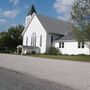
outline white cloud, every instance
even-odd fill
[[[10,18],[14,18],[18,15],[19,11],[20,10],[9,10],[2,12],[2,16],[3,15],[6,17]]]
[[[66,16],[68,15],[64,15],[62,16],[57,16],[57,18],[64,21],[68,21],[70,19],[70,15]]]
[[[54,8],[55,8],[58,14],[62,14],[64,16],[59,16],[58,15],[59,19],[61,19],[65,21],[69,19],[70,17],[71,8],[74,0],[56,0],[54,4]]]
[[[0,19],[0,24],[8,22],[4,19]]]
[[[14,24],[11,24],[12,27],[17,26],[17,25],[13,23]]]
[[[16,6],[19,2],[19,0],[9,0],[10,3],[14,3],[12,4]]]

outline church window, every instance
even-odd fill
[[[26,47],[28,44],[28,37],[26,37]]]
[[[42,35],[40,35],[40,47],[42,47]]]
[[[32,33],[31,40],[31,46],[36,46],[36,33]]]

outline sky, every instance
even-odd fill
[[[70,20],[70,14],[72,5],[74,0],[0,0],[0,32],[5,31],[10,27],[18,25],[24,25],[25,21],[25,18],[32,4],[34,4],[36,9],[37,13],[47,16],[59,19],[66,21]]]

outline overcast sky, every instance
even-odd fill
[[[25,19],[26,16],[28,11],[33,3],[34,3],[35,7],[37,11],[37,13],[48,16],[60,19],[66,21],[70,19],[71,5],[72,7],[73,0],[0,0],[0,32],[8,29],[10,26],[14,26],[20,24],[24,25]]]

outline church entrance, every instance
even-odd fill
[[[21,54],[20,55],[22,54],[22,49],[24,48],[20,45],[18,46],[17,47],[17,54]]]

